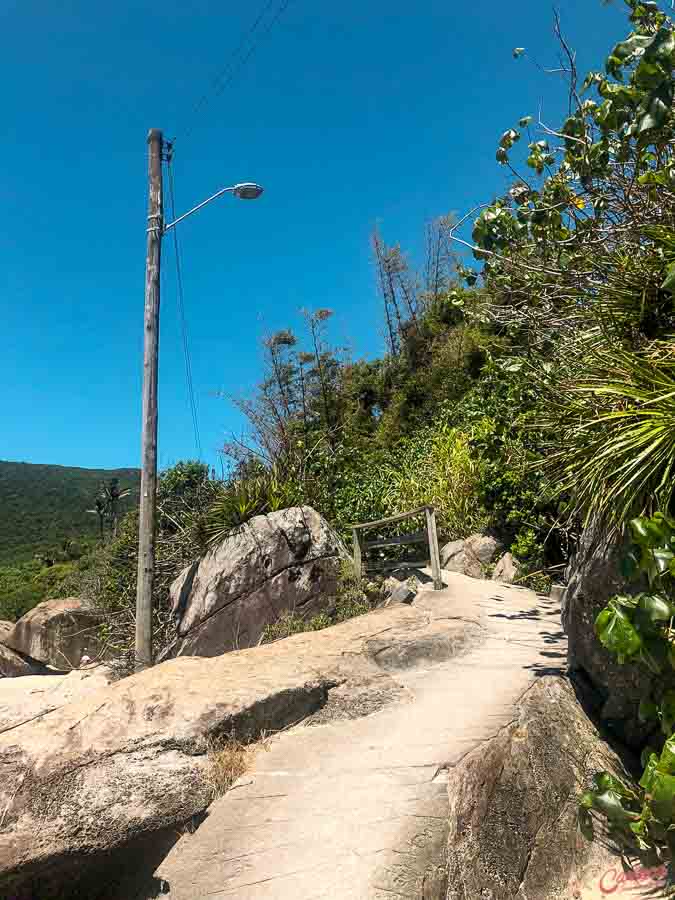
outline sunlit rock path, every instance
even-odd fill
[[[440,612],[454,630],[463,620],[473,636],[457,657],[437,663],[436,641],[417,651],[414,668],[389,652],[384,633],[377,659],[404,688],[393,704],[361,718],[331,720],[329,715],[315,717],[275,738],[256,755],[253,767],[226,796],[211,805],[208,816],[195,833],[183,835],[156,872],[170,900],[202,900],[219,897],[241,900],[350,900],[389,900],[393,897],[434,899],[445,897],[444,853],[448,827],[447,772],[468,752],[492,736],[512,719],[516,702],[539,675],[561,671],[566,651],[557,604],[530,591],[444,572],[445,590],[419,594],[414,606]],[[349,696],[342,698],[343,711],[349,715]]]

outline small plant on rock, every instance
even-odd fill
[[[348,559],[341,561],[337,575],[336,598],[334,606],[330,612],[320,613],[308,619],[294,612],[285,613],[277,621],[265,627],[261,643],[268,643],[300,633],[319,630],[369,612],[373,607],[366,591],[366,586],[361,576],[357,574],[352,561]]]
[[[210,739],[207,746],[207,763],[206,778],[212,792],[213,799],[223,796],[247,769],[251,748],[237,739],[233,734],[222,740]]]

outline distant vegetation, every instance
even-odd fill
[[[138,502],[139,471],[135,469],[102,470],[0,461],[0,618],[15,619],[44,599],[61,595],[80,571],[87,568],[89,551],[100,541],[102,521],[96,510],[97,498],[118,481],[118,490],[131,492],[113,503],[113,514],[103,521],[104,529],[113,530],[118,516],[124,514]]]
[[[134,489],[136,496],[122,502],[122,510],[126,511],[138,501],[137,492],[140,475],[137,469],[104,470],[0,461],[0,564],[30,560],[37,553],[58,547],[67,539],[89,542],[96,539],[99,527],[97,517],[86,511],[93,507],[95,497],[103,481],[118,478],[123,489]]]

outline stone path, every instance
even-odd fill
[[[480,637],[450,661],[433,663],[434,647],[417,659],[415,667],[392,671],[393,662],[386,667],[403,689],[394,703],[366,717],[311,725],[311,720],[279,736],[256,755],[252,768],[227,795],[211,805],[206,819],[194,834],[185,834],[156,871],[170,900],[203,900],[220,897],[241,900],[391,900],[396,897],[435,900],[445,897],[444,851],[448,822],[447,771],[466,754],[509,722],[516,702],[538,676],[562,670],[566,650],[556,603],[525,590],[445,573],[446,589],[421,593],[414,605],[442,612],[454,628],[459,620],[480,628]]]

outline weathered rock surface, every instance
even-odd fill
[[[654,726],[639,721],[638,710],[640,700],[654,691],[658,696],[661,679],[650,675],[643,665],[619,665],[596,637],[594,623],[598,614],[613,595],[642,589],[627,583],[620,573],[620,567],[626,544],[621,536],[611,536],[592,526],[583,533],[578,550],[567,571],[567,587],[564,595],[562,622],[568,637],[570,670],[583,673],[602,701],[601,717],[623,742],[638,748],[646,743]]]
[[[195,655],[214,656],[231,650],[248,648],[257,644],[266,626],[288,611],[310,617],[329,608],[335,600],[337,566],[348,554],[340,539],[321,516],[309,507],[296,507],[256,517],[183,572],[171,587],[172,606],[177,626],[178,640],[170,652],[171,656]]]
[[[412,603],[415,598],[417,592],[408,583],[402,583],[395,588],[387,599],[386,605],[393,603]]]
[[[110,684],[114,679],[111,671],[104,666],[95,665],[85,669],[72,671],[65,674],[56,674],[44,666],[41,671],[47,674],[29,674],[21,678],[1,679],[0,684],[0,733],[19,724],[36,719],[56,709]]]
[[[519,563],[511,553],[507,551],[497,562],[491,577],[493,581],[509,584],[514,583],[518,576]]]
[[[0,644],[3,644],[7,636],[14,627],[14,623],[9,621],[0,620]]]
[[[22,676],[40,675],[48,673],[49,669],[42,663],[29,657],[15,651],[5,645],[0,643],[0,678],[7,679]]]
[[[525,590],[446,573],[444,591],[421,590],[413,606],[397,604],[319,632],[301,634],[273,644],[211,658],[185,657],[172,660],[0,733],[0,897],[24,900],[46,897],[62,900],[148,900],[164,893],[168,900],[207,900],[220,895],[262,900],[408,897],[423,900],[547,900],[590,899],[600,877],[617,862],[576,837],[576,799],[587,778],[598,769],[621,770],[619,759],[603,744],[566,680],[545,674],[564,665],[566,651],[555,602]],[[252,756],[251,767],[225,796],[210,805],[208,741],[230,734],[255,738],[263,730],[278,735]]]
[[[206,808],[211,797],[205,773],[207,766],[206,741],[235,731],[240,738],[256,737],[264,730],[278,730],[318,712],[327,702],[331,688],[351,686],[357,691],[376,680],[381,703],[395,702],[401,689],[388,670],[413,666],[432,650],[441,658],[460,652],[479,637],[481,628],[454,616],[458,599],[447,595],[444,603],[430,594],[429,604],[417,606],[396,605],[319,632],[306,633],[269,645],[207,659],[187,656],[172,660],[118,682],[24,724],[9,726],[0,736],[0,897],[29,900],[42,896],[62,899],[104,897],[104,886],[125,871],[126,852],[143,847],[146,837],[176,840],[181,825]]]
[[[234,897],[249,900],[408,900],[446,900],[449,815],[448,781],[467,754],[482,747],[511,722],[520,699],[541,674],[565,665],[565,640],[559,628],[559,611],[553,602],[528,591],[445,572],[445,591],[422,590],[412,607],[393,607],[403,613],[423,610],[450,628],[444,633],[447,640],[460,622],[476,622],[482,636],[466,650],[432,666],[428,655],[417,658],[418,665],[396,669],[396,680],[406,693],[397,701],[358,718],[349,717],[351,690],[338,706],[336,720],[323,719],[317,728],[301,724],[273,737],[229,793],[212,804],[197,832],[183,836],[156,871],[170,900],[211,900],[215,897]],[[386,627],[383,615],[383,629],[369,644],[377,649],[376,658],[394,660],[403,637]],[[389,681],[372,682],[368,697],[381,696]],[[470,900],[491,900],[488,890],[469,894]],[[327,712],[335,695],[332,689],[322,712]],[[367,616],[354,622],[362,625],[372,617]]]
[[[494,537],[487,535],[475,534],[466,539],[465,546],[466,552],[479,561],[484,566],[490,564],[494,559],[499,549],[499,543]]]
[[[50,599],[40,603],[17,621],[5,639],[6,646],[58,669],[78,668],[84,649],[93,660],[98,653],[98,628],[101,618],[79,598]]]
[[[401,602],[399,601],[393,601],[392,597],[397,590],[403,586],[408,588],[412,593],[411,601],[418,592],[422,589],[424,585],[431,583],[431,577],[419,568],[406,568],[402,567],[393,571],[384,581],[382,585],[380,597],[378,599],[380,605],[386,605],[390,602]]]
[[[463,540],[452,541],[443,546],[440,551],[441,564],[444,569],[477,578],[483,577],[484,568],[492,562],[499,549],[499,545],[495,538],[480,534],[475,534]]]
[[[578,796],[594,773],[605,769],[627,778],[619,757],[610,749],[580,705],[568,680],[550,676],[540,679],[522,698],[513,721],[491,740],[471,752],[449,773],[450,827],[448,837],[448,881],[447,900],[526,900],[567,900],[574,897],[600,897],[599,882],[607,868],[620,865],[619,859],[585,840],[576,829]]]
[[[460,539],[446,543],[440,550],[440,557],[442,568],[451,571],[459,571],[463,569],[465,559],[464,540]]]

